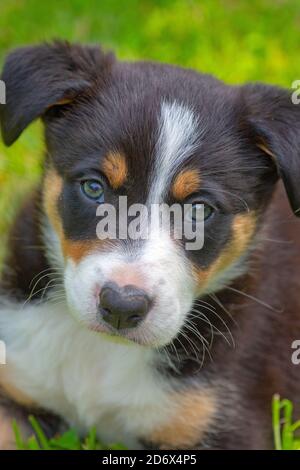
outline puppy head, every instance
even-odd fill
[[[7,105],[0,108],[3,139],[10,146],[33,119],[43,117],[47,148],[43,202],[48,225],[46,234],[49,256],[63,266],[66,296],[72,313],[90,328],[155,347],[167,344],[179,333],[196,298],[221,288],[245,270],[247,257],[253,245],[257,229],[278,178],[282,178],[293,210],[297,215],[300,207],[299,160],[300,137],[297,131],[300,115],[298,107],[292,104],[289,93],[278,88],[258,84],[239,87],[228,86],[209,76],[170,66],[148,63],[120,63],[99,49],[57,43],[35,47],[20,49],[8,56],[2,76],[7,88]],[[175,240],[173,233],[162,230],[146,239],[129,239],[118,236],[113,240],[98,240],[96,210],[105,202],[116,208],[121,196],[126,196],[128,207],[138,203],[148,207],[154,204],[191,204],[192,223],[197,224],[197,208],[201,203],[204,208],[204,246],[198,250],[187,250],[184,238]]]

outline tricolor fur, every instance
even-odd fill
[[[291,362],[291,343],[300,336],[299,291],[299,223],[290,214],[283,188],[296,215],[300,206],[300,140],[299,136],[300,108],[292,104],[288,91],[261,84],[229,86],[210,76],[166,65],[143,62],[131,63],[121,62],[98,48],[57,43],[19,49],[8,56],[2,75],[7,87],[7,104],[0,107],[0,118],[4,142],[10,146],[34,119],[42,117],[45,127],[46,154],[42,181],[20,211],[12,228],[2,279],[2,296],[0,300],[0,338],[7,344],[7,366],[0,366],[1,403],[0,416],[5,432],[0,433],[0,448],[14,446],[8,420],[15,415],[26,428],[25,417],[28,410],[51,421],[53,433],[65,425],[75,425],[83,434],[93,425],[104,442],[121,441],[130,447],[181,448],[270,448],[272,444],[270,408],[273,393],[293,399],[299,412],[300,372]],[[127,196],[129,204],[183,203],[199,199],[214,208],[213,216],[206,222],[204,247],[197,251],[187,251],[183,240],[175,240],[166,232],[152,233],[149,240],[99,240],[96,235],[96,203],[85,198],[81,190],[81,182],[88,178],[102,179],[105,200],[116,207],[119,196]],[[103,286],[111,282],[122,288],[130,285],[148,294],[150,311],[134,328],[118,330],[106,324],[99,309],[99,299]]]

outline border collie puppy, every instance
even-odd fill
[[[33,119],[42,118],[45,130],[46,153],[41,183],[23,204],[11,230],[2,277],[0,304],[0,338],[7,347],[7,364],[0,367],[0,448],[13,448],[11,419],[16,417],[25,433],[29,431],[26,416],[35,412],[50,434],[66,426],[74,426],[83,434],[94,425],[102,442],[122,442],[131,448],[208,449],[272,448],[271,401],[274,393],[295,401],[295,413],[300,413],[300,368],[291,362],[293,341],[300,338],[300,225],[293,213],[300,214],[300,107],[292,103],[289,91],[257,83],[230,87],[213,77],[177,67],[149,62],[123,63],[98,48],[58,42],[15,50],[7,58],[2,75],[7,91],[7,105],[0,105],[1,134],[6,145],[12,145]],[[205,235],[203,249],[187,251],[184,236],[180,241],[162,230],[157,238],[101,240],[97,235],[97,210],[104,202],[117,207],[120,196],[126,196],[129,204],[191,204],[194,223],[200,204],[204,209]]]

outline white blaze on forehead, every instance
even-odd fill
[[[109,251],[92,253],[85,257],[77,264],[69,260],[64,268],[64,282],[68,304],[74,316],[91,327],[99,322],[98,312],[99,292],[105,283],[115,281],[122,272],[130,271],[141,277],[141,283],[151,298],[155,299],[150,312],[137,329],[128,334],[131,339],[136,339],[154,347],[163,346],[171,342],[183,326],[187,314],[192,307],[194,296],[194,282],[189,263],[181,246],[175,243],[165,225],[161,228],[159,211],[155,211],[145,243],[131,244],[131,239],[127,237],[123,242],[111,246]],[[161,204],[169,189],[171,180],[182,164],[199,146],[203,131],[199,126],[199,121],[190,108],[177,102],[169,103],[163,101],[159,120],[157,141],[155,149],[155,159],[147,210],[151,209],[151,204]],[[49,251],[58,245],[54,237],[48,237]],[[141,224],[143,233],[143,225],[148,221],[148,217],[142,217]]]
[[[164,196],[167,191],[170,180],[183,161],[192,154],[199,142],[198,121],[191,109],[175,101],[171,104],[164,101],[161,107],[161,113],[159,123],[159,132],[156,146],[155,155],[154,173],[150,190],[149,199],[149,203],[158,203],[162,202]]]

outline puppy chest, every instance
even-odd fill
[[[158,374],[156,367],[156,357],[151,349],[132,344],[121,344],[85,329],[64,312],[40,306],[28,308],[26,312],[17,310],[0,315],[0,328],[7,345],[7,363],[4,374],[0,375],[0,383],[9,386],[8,392],[18,401],[19,397],[57,414],[84,433],[92,426],[96,426],[100,438],[107,443],[120,442],[132,448],[136,448],[140,439],[153,443],[156,447],[175,448],[185,448],[192,442],[196,444],[201,436],[208,428],[216,413],[215,397],[212,391],[197,387],[197,389],[183,388],[176,392],[170,381]]]
[[[122,441],[131,445],[136,436],[148,434],[168,417],[168,386],[157,373],[153,361],[153,352],[137,345],[119,344],[104,338],[100,335],[86,330],[68,317],[58,318],[57,312],[49,312],[46,316],[42,310],[38,313],[33,309],[28,309],[27,315],[14,312],[13,323],[3,321],[1,326],[6,338],[7,350],[7,365],[0,381],[6,384],[7,389],[19,391],[33,403],[57,413],[72,425],[76,426],[83,432],[94,425],[105,442]]]

